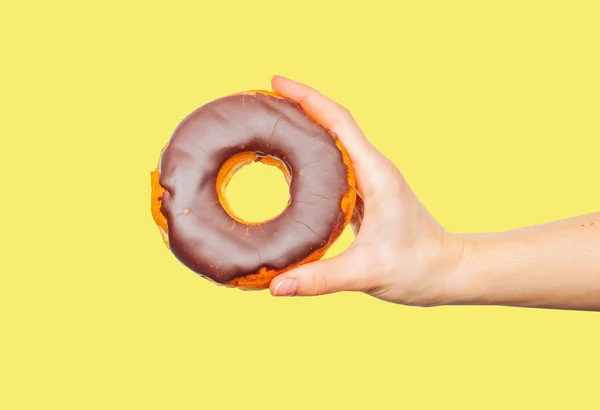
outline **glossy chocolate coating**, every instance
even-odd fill
[[[333,232],[339,231],[346,220],[341,208],[341,200],[348,192],[348,169],[333,136],[322,126],[307,116],[296,102],[261,93],[250,93],[229,96],[213,101],[197,109],[179,124],[162,156],[160,166],[160,183],[165,189],[162,199],[162,211],[168,222],[169,245],[174,255],[190,269],[219,283],[227,283],[235,278],[258,272],[261,267],[279,270],[298,263],[328,243]],[[243,152],[254,152],[275,157],[286,165],[291,174],[290,191],[290,203],[280,216],[264,223],[248,225],[236,222],[220,205],[216,183],[217,176],[223,164],[232,156]]]

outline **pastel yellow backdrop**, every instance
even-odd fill
[[[414,308],[391,305],[355,293],[303,299],[274,299],[267,292],[249,293],[216,287],[182,267],[164,247],[149,212],[149,174],[162,147],[179,121],[199,105],[228,93],[269,86],[270,75],[278,73],[307,82],[349,107],[375,145],[398,164],[425,205],[453,232],[503,230],[600,210],[599,167],[600,111],[599,2],[361,1],[297,1],[153,2],[5,1],[0,5],[1,65],[0,86],[2,255],[0,259],[0,409],[276,409],[333,408],[480,409],[599,409],[600,318],[597,314],[488,307]],[[347,231],[329,255],[342,251],[353,238]],[[231,195],[253,194],[255,187],[237,183]]]

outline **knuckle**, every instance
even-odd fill
[[[405,190],[406,184],[403,176],[395,165],[390,160],[385,160],[381,165],[381,171],[379,174],[379,178],[376,178],[375,185],[379,191],[384,192],[389,195],[390,193],[397,194],[401,193]]]
[[[347,120],[352,119],[353,117],[349,109],[346,107],[338,104],[339,115]]]
[[[313,103],[319,101],[318,94],[315,89],[309,88],[304,97],[300,103],[311,102]]]
[[[327,280],[326,275],[313,271],[311,275],[311,279],[310,280],[314,295],[318,296],[328,293],[329,289],[329,285]]]
[[[336,105],[336,108],[333,114],[332,119],[332,125],[337,128],[342,126],[351,122],[353,118],[348,109],[340,105]]]

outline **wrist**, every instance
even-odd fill
[[[477,257],[479,245],[479,239],[475,238],[470,238],[446,232],[443,243],[442,257],[438,260],[440,276],[440,305],[457,305],[468,304],[475,299],[477,294],[475,282],[476,276],[473,267],[473,260]]]

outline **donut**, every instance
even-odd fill
[[[299,104],[270,91],[254,90],[229,95],[214,100],[193,111],[177,126],[167,144],[161,151],[156,169],[151,172],[151,213],[165,244],[178,261],[197,274],[219,285],[247,290],[266,289],[275,276],[306,263],[321,259],[350,222],[356,202],[356,179],[348,153],[336,135],[303,110]],[[259,162],[276,167],[282,171],[289,186],[290,198],[286,207],[278,216],[262,222],[247,222],[237,216],[226,201],[225,189],[236,171],[253,162]]]

